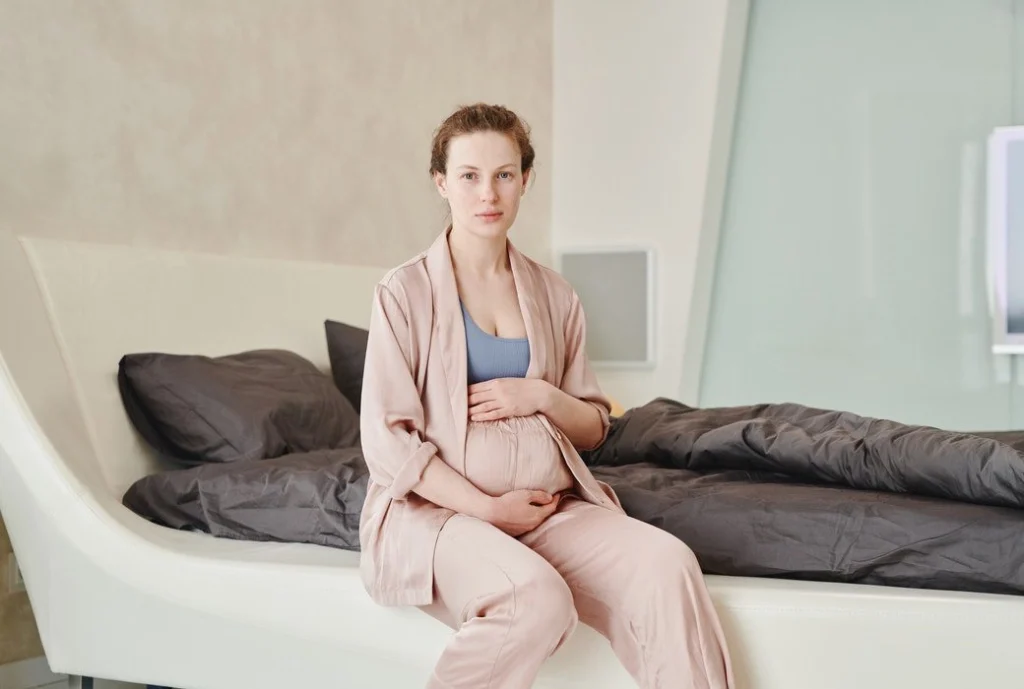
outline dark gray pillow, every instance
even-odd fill
[[[291,453],[356,446],[359,442],[358,414],[325,373],[296,353],[280,350],[258,350],[218,357],[156,353],[139,353],[124,356],[119,363],[118,382],[128,416],[143,437],[162,454],[187,465],[267,459]]]
[[[353,405],[358,412],[360,409],[361,395],[368,336],[368,330],[332,320],[325,320],[325,327],[328,352],[333,378],[337,387]]]
[[[123,496],[122,503],[137,514],[155,523],[175,529],[206,532],[218,537],[247,540],[309,543],[358,551],[360,513],[365,499],[368,473],[361,450],[354,447],[289,455],[265,460],[245,460],[224,464],[209,464],[150,475],[136,481]]]

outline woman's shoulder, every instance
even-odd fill
[[[567,307],[571,305],[572,301],[578,298],[574,288],[568,280],[554,269],[545,265],[530,257],[523,254],[524,261],[534,275],[534,282],[540,285],[552,305],[562,305]]]
[[[428,280],[425,266],[426,252],[421,253],[388,270],[378,282],[378,287],[393,292],[406,292],[411,288],[419,286]]]

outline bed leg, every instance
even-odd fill
[[[90,677],[71,677],[69,680],[69,689],[94,689],[94,678]],[[171,688],[158,685],[153,685],[147,684],[145,689],[171,689]]]

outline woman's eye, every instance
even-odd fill
[[[505,171],[507,172],[503,172],[499,173],[499,176],[503,179],[510,179],[512,178],[512,174],[513,173]]]
[[[462,175],[463,180],[464,179],[472,179],[474,175],[474,173],[468,172]]]

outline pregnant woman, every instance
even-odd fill
[[[533,168],[534,152],[525,123],[507,108],[478,104],[455,111],[433,137],[430,173],[451,210],[451,223],[427,251],[390,271],[375,288],[361,405],[361,434],[370,480],[360,528],[363,579],[373,599],[383,605],[416,605],[456,630],[429,680],[430,689],[528,689],[546,658],[559,648],[581,620],[606,636],[620,661],[643,689],[731,689],[734,681],[720,624],[693,552],[675,536],[625,515],[612,489],[594,478],[577,452],[603,443],[609,424],[609,402],[600,391],[585,355],[585,319],[578,296],[561,277],[520,253],[507,239]]]

